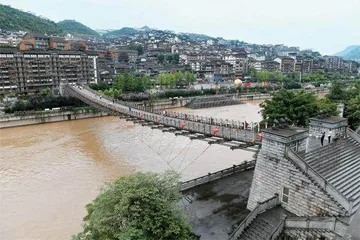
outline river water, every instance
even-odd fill
[[[224,146],[214,145],[209,146],[206,142],[198,140],[190,141],[188,137],[176,136],[171,133],[166,133],[119,119],[115,117],[97,118],[22,127],[0,130],[0,240],[46,240],[50,239],[57,240],[70,239],[72,235],[80,231],[82,218],[86,213],[84,206],[95,198],[102,186],[106,183],[135,171],[144,171],[161,172],[170,169],[180,172],[183,181],[238,164],[246,160],[251,160],[253,153],[240,150],[232,151]],[[219,117],[226,119],[260,121],[258,102],[240,105],[198,110],[178,109],[178,110],[205,116]]]

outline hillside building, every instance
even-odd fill
[[[58,87],[61,80],[67,81],[71,83],[97,83],[97,57],[98,59],[97,53],[72,51],[51,51],[37,50],[20,51],[16,49],[8,49],[4,48],[0,50],[0,94],[5,94],[11,92],[18,92],[22,93],[39,91],[43,88],[53,88]]]

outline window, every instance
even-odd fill
[[[290,188],[284,187],[283,186],[282,195],[282,202],[287,203],[288,203],[290,190],[288,189]]]

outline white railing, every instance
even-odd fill
[[[236,173],[252,169],[256,168],[255,167],[255,160],[251,160],[253,161],[245,162],[239,165],[235,165],[232,167],[224,169],[223,170],[208,174],[185,182],[181,182],[180,188],[182,192],[183,191],[187,190],[200,185],[205,184],[224,177],[232,175]]]
[[[347,199],[339,192],[325,179],[314,169],[296,153],[290,148],[288,147],[286,150],[286,156],[294,163],[299,167],[300,167],[305,174],[306,174],[317,183],[342,206],[347,210],[351,216],[352,212],[353,202],[352,202]]]
[[[280,204],[278,194],[275,194],[275,196],[267,200],[262,202],[258,202],[257,206],[249,214],[240,224],[231,235],[230,234],[229,240],[233,240],[237,239],[252,222],[257,216],[259,214],[263,212]]]

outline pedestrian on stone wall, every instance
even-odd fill
[[[323,132],[321,138],[321,144],[323,147],[325,135],[325,132]]]
[[[332,131],[333,130],[329,129],[328,136],[328,142],[330,145],[331,141]]]

